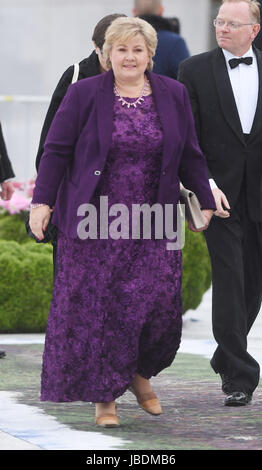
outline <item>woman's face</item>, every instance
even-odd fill
[[[134,81],[138,80],[143,76],[148,64],[149,60],[149,55],[147,47],[144,38],[141,34],[137,34],[134,38],[124,41],[126,42],[120,41],[114,43],[110,54],[110,58],[112,66],[113,71],[116,79],[122,81]]]

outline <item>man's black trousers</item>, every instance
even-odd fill
[[[211,365],[216,373],[223,373],[230,377],[232,386],[235,391],[241,391],[252,394],[259,382],[260,372],[259,364],[247,351],[247,336],[256,318],[261,306],[262,294],[262,223],[257,223],[250,220],[247,209],[246,192],[245,182],[243,182],[237,203],[231,212],[230,218],[224,219],[214,216],[211,221],[209,228],[204,232],[211,260],[212,270],[212,287],[213,291],[212,308],[213,333],[218,345],[211,361]]]

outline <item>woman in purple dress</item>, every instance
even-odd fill
[[[131,235],[131,208],[135,205],[171,204],[176,208],[179,197],[179,181],[194,191],[200,200],[207,227],[215,205],[209,185],[205,160],[198,146],[188,96],[184,86],[173,80],[150,72],[157,42],[156,32],[149,24],[139,18],[117,18],[107,30],[103,52],[109,71],[97,77],[89,78],[70,86],[50,128],[36,182],[30,216],[30,225],[34,234],[41,240],[54,206],[52,221],[59,229],[57,262],[57,271],[47,328],[43,362],[41,399],[58,402],[85,401],[96,403],[95,423],[102,426],[119,426],[115,400],[128,389],[134,393],[140,406],[153,415],[161,415],[162,409],[149,379],[171,364],[179,347],[181,335],[181,250],[167,250],[165,238],[154,235],[145,239]],[[127,211],[128,215],[123,224],[123,216]]]

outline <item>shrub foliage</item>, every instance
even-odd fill
[[[52,246],[48,244],[37,244],[27,236],[23,218],[19,215],[10,215],[0,214],[0,329],[0,333],[17,332],[45,332],[46,325],[52,293],[53,276]],[[183,308],[184,313],[190,309],[195,309],[200,303],[205,292],[211,286],[211,272],[209,258],[203,234],[194,233],[186,229],[186,242],[183,251],[183,281],[182,286]]]
[[[25,244],[20,244],[15,241],[8,241],[0,240],[0,328],[0,332],[5,333],[12,332],[43,332],[45,329],[52,292],[52,247],[47,245],[38,245],[31,241]]]

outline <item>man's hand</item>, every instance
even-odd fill
[[[219,188],[216,188],[212,190],[212,191],[216,204],[216,206],[217,210],[214,212],[214,216],[215,215],[222,218],[226,218],[230,217],[230,212],[229,214],[230,206],[227,199],[225,195]]]
[[[12,181],[7,181],[9,182],[2,182],[1,184],[1,188],[0,197],[4,200],[10,200],[14,192],[14,187]]]
[[[213,215],[213,210],[205,209],[203,210],[202,211],[202,215],[204,216],[205,222],[206,222],[204,226],[199,229],[196,229],[190,221],[188,223],[188,228],[192,231],[196,232],[200,232],[205,230],[207,229],[211,219]]]
[[[31,229],[33,233],[39,240],[43,240],[44,236],[43,231],[45,231],[51,216],[51,211],[48,205],[44,205],[33,209],[31,209],[30,213],[29,224]]]

